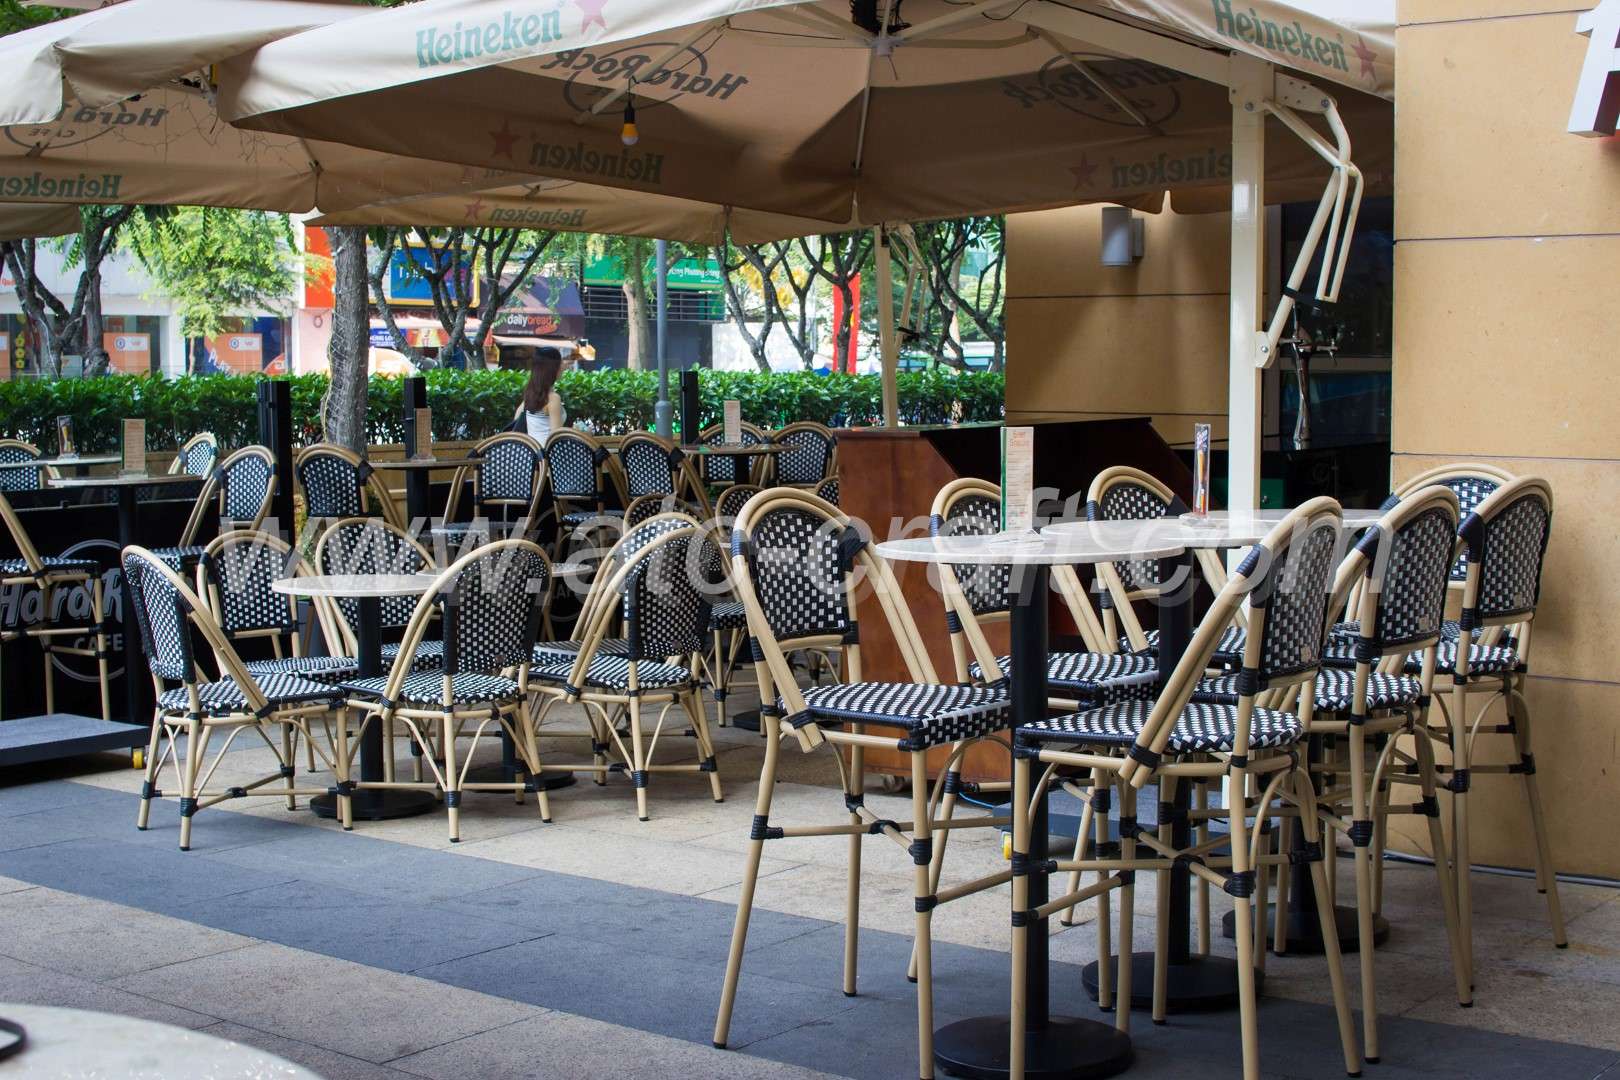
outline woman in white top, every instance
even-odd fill
[[[559,397],[553,389],[562,367],[562,354],[556,347],[525,347],[529,354],[529,377],[524,390],[520,411],[525,422],[524,431],[544,447],[552,432],[566,426],[567,420],[566,412]]]

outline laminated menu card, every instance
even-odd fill
[[[1033,532],[1034,525],[1033,483],[1033,427],[1002,427],[1002,528],[1004,532],[1018,534]]]
[[[122,471],[127,474],[143,474],[147,471],[146,460],[146,427],[144,419],[125,418],[123,422],[122,433]]]

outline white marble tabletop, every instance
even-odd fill
[[[1170,544],[1186,549],[1227,549],[1252,545],[1267,536],[1287,512],[1259,511],[1255,515],[1241,514],[1211,513],[1201,520],[1187,516],[1130,521],[1098,522],[1060,522],[1047,526],[1044,533],[1057,537],[1084,534],[1085,530],[1103,525],[1133,528],[1144,545],[1156,542]],[[1361,527],[1356,521],[1347,519],[1346,526],[1350,528]],[[1263,515],[1276,514],[1274,518]]]
[[[758,443],[709,443],[694,445],[684,445],[680,447],[683,453],[690,455],[723,456],[747,456],[780,454],[792,448],[782,444]]]
[[[402,460],[376,461],[369,462],[373,469],[379,471],[389,470],[400,471],[431,469],[446,469],[479,464],[485,459],[481,456],[468,456],[457,458],[407,458]]]
[[[28,1042],[18,1054],[0,1062],[0,1077],[93,1077],[99,1080],[250,1080],[320,1080],[318,1075],[256,1047],[158,1022],[115,1014],[57,1007],[0,1003],[0,1015],[25,1026]]]
[[[1293,511],[1286,509],[1261,509],[1249,511],[1212,511],[1205,515],[1186,513],[1179,516],[1178,521],[1194,526],[1213,525],[1247,528],[1263,526],[1266,532]],[[1345,526],[1352,529],[1364,528],[1377,523],[1385,513],[1377,509],[1343,508],[1342,515]]]
[[[54,477],[49,479],[50,486],[58,488],[79,488],[143,486],[161,484],[200,483],[203,478],[188,474],[120,474],[85,477]]]
[[[1130,522],[1076,523],[1038,533],[982,536],[970,535],[888,541],[876,545],[876,552],[888,560],[963,565],[1063,565],[1102,562],[1124,559],[1160,558],[1181,554],[1185,545],[1166,537],[1169,533],[1142,526],[1156,523]]]
[[[46,466],[61,468],[84,467],[117,463],[123,459],[117,454],[82,454],[77,456],[69,457],[39,458],[28,461],[0,462],[0,469],[22,469]]]
[[[435,572],[418,573],[303,575],[277,579],[271,583],[272,591],[295,596],[327,596],[341,598],[388,597],[420,595],[429,590],[439,575]]]

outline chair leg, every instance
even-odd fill
[[[848,850],[843,977],[843,994],[854,997],[858,992],[858,968],[859,924],[862,860],[865,832],[852,832],[848,839]],[[850,748],[848,791],[853,803],[858,804],[864,795],[864,746],[854,745]],[[859,826],[862,821],[861,815],[851,807],[849,815],[849,824]],[[864,732],[864,725],[852,724],[851,731],[858,734]]]
[[[1458,911],[1458,922],[1465,967],[1472,987],[1474,979],[1474,965],[1472,936],[1471,861],[1466,784],[1469,780],[1471,749],[1467,719],[1467,701],[1465,687],[1453,685],[1452,694],[1452,744],[1453,778],[1457,781],[1452,796],[1454,870]]]
[[[1209,956],[1211,949],[1211,898],[1209,882],[1198,876],[1194,882],[1197,900],[1197,931],[1198,955]],[[1199,782],[1194,788],[1193,808],[1201,812],[1209,809],[1209,783]],[[1210,840],[1210,827],[1209,818],[1201,813],[1195,835],[1195,842],[1202,846]],[[1265,910],[1264,896],[1265,886],[1263,881],[1262,888],[1261,912]],[[1259,951],[1263,962],[1264,948]]]
[[[1120,1032],[1128,1034],[1131,1010],[1132,986],[1132,957],[1134,946],[1134,871],[1123,871],[1125,881],[1120,890],[1120,899],[1117,983],[1115,1015],[1115,1026]],[[1128,783],[1119,785],[1121,822],[1135,820],[1137,798],[1136,789]],[[1136,858],[1137,846],[1134,831],[1122,828],[1120,846],[1122,863],[1129,863]],[[1107,963],[1108,957],[1104,954],[1099,956],[1099,964]]]
[[[639,695],[629,698],[629,719],[633,758],[631,776],[635,791],[637,815],[640,822],[649,820],[647,796],[648,772],[647,774]]]
[[[145,831],[148,827],[151,800],[156,787],[161,739],[164,728],[161,719],[161,714],[154,711],[151,734],[148,743],[145,760],[145,777],[137,815],[137,829]]]
[[[960,772],[954,765],[949,772],[941,776],[939,783],[943,785],[939,819],[947,824],[953,819],[957,796],[956,790],[960,782]],[[928,895],[936,894],[941,876],[946,847],[950,836],[950,830],[942,830],[934,842],[930,866]],[[914,947],[908,966],[907,980],[915,981],[917,977],[917,955]],[[953,745],[952,754],[957,749]]]
[[[335,711],[332,730],[335,741],[334,754],[334,767],[337,774],[337,807],[340,824],[344,831],[353,831],[353,811],[350,776],[351,772],[348,742],[348,726],[350,711],[345,707],[340,707]]]
[[[1351,835],[1355,864],[1355,885],[1358,928],[1358,953],[1362,1000],[1363,1052],[1367,1063],[1377,1063],[1380,1059],[1377,1002],[1375,979],[1375,939],[1371,850],[1373,826],[1371,818],[1371,795],[1366,766],[1367,743],[1363,727],[1354,721],[1349,727],[1349,741],[1353,830]]]
[[[1460,1007],[1472,1007],[1473,998],[1469,974],[1465,966],[1454,888],[1454,878],[1449,868],[1443,827],[1440,821],[1436,796],[1437,784],[1433,746],[1426,727],[1419,726],[1413,735],[1427,820],[1434,866],[1440,891]]]
[[[297,800],[294,794],[295,782],[292,767],[297,757],[297,748],[295,736],[297,729],[291,724],[282,724],[282,772],[285,782],[287,807],[289,811],[297,811]],[[311,740],[311,755],[313,753]]]
[[[1381,778],[1375,791],[1373,805],[1374,825],[1372,849],[1372,908],[1375,918],[1381,914],[1384,889],[1384,855],[1387,848],[1387,829],[1389,808],[1391,797],[1391,785],[1387,778]]]
[[[186,754],[181,776],[180,835],[180,850],[190,851],[192,820],[196,811],[197,794],[195,785],[202,759],[203,728],[199,720],[194,717],[188,720]]]
[[[1151,1019],[1154,1024],[1161,1025],[1166,1022],[1168,981],[1168,928],[1170,920],[1170,873],[1168,869],[1156,871],[1156,910]],[[1160,782],[1157,840],[1168,848],[1172,843],[1172,808],[1176,794],[1176,780],[1164,777]]]
[[[1328,885],[1323,862],[1332,857],[1331,850],[1324,850],[1324,859],[1310,863],[1325,958],[1328,965],[1346,1073],[1353,1078],[1362,1074],[1360,1052],[1355,1041],[1355,1034],[1345,981],[1337,933],[1333,897]],[[1314,791],[1308,771],[1302,767],[1295,770],[1294,782],[1296,803],[1300,811],[1305,843],[1317,843],[1322,833],[1319,827]],[[1240,981],[1244,968],[1240,957]],[[1234,835],[1234,852],[1238,845]]]
[[[682,703],[691,721],[706,763],[710,768],[708,773],[713,801],[717,803],[724,803],[722,786],[717,766],[717,757],[708,724],[707,715],[700,698],[700,691],[694,689],[681,697]]]
[[[102,719],[106,721],[111,719],[110,702],[110,677],[108,660],[109,644],[105,630],[105,611],[103,590],[100,578],[94,576],[92,583],[93,618],[95,623],[95,636],[99,687]]]
[[[459,816],[461,797],[459,769],[456,759],[456,743],[453,717],[447,714],[440,721],[441,742],[444,764],[445,804],[447,808],[449,837],[451,843],[460,843]]]
[[[1568,942],[1541,798],[1533,762],[1529,712],[1522,694],[1523,679],[1523,675],[1510,677],[1504,699],[1514,734],[1536,847],[1536,873],[1538,890],[1546,896],[1554,943],[1557,948],[1567,948]]]
[[[933,895],[930,890],[931,850],[926,857],[914,856],[915,950],[917,967],[918,1063],[920,1080],[932,1080],[934,1073],[933,1031],[933,993],[931,955],[931,924]],[[931,847],[932,831],[929,819],[929,793],[926,753],[914,750],[911,754],[911,768],[914,829],[913,842]]]
[[[1238,981],[1242,1062],[1243,1080],[1259,1080],[1259,1055],[1252,901],[1248,895],[1236,895],[1234,899],[1234,933]],[[1229,822],[1233,878],[1240,878],[1250,875],[1248,828],[1242,806],[1234,806]],[[1245,797],[1248,790],[1246,770],[1233,770],[1230,788],[1235,800]]]
[[[1094,814],[1094,810],[1088,798],[1083,807],[1079,825],[1077,829],[1072,858],[1077,861],[1084,860],[1089,845]],[[1075,904],[1063,910],[1059,918],[1060,925],[1071,928],[1074,924]],[[1074,870],[1069,873],[1066,889],[1068,893],[1075,893],[1080,887],[1080,871]]]
[[[1025,920],[1013,921],[1011,932],[1011,978],[1009,1076],[1013,1080],[1022,1080],[1025,1072],[1027,1013],[1027,971],[1026,944],[1029,928]],[[1013,764],[1012,817],[1012,848],[1015,861],[1026,862],[1030,846],[1030,814],[1031,762],[1028,758],[1016,757]],[[1029,906],[1029,886],[1027,874],[1014,874],[1011,883],[1011,911],[1025,912]],[[1099,961],[1099,972],[1107,967],[1107,954],[1103,953]]]
[[[522,745],[530,778],[535,787],[540,815],[543,823],[551,823],[552,819],[548,793],[544,783],[544,776],[538,742],[537,724],[532,711],[526,704],[521,705],[512,720],[514,727],[520,730],[523,736]]]
[[[1097,914],[1098,964],[1097,969],[1098,1007],[1106,1012],[1113,1007],[1112,970],[1108,961],[1112,954],[1111,933],[1111,892],[1103,891],[1097,896]],[[1099,859],[1108,838],[1108,813],[1099,806],[1093,817],[1093,851]],[[1093,797],[1112,794],[1111,779],[1107,773],[1099,769],[1093,771]],[[1105,875],[1099,872],[1099,881]]]
[[[1291,886],[1291,873],[1280,871],[1277,876],[1276,894],[1273,903],[1272,911],[1273,917],[1271,930],[1272,952],[1282,956],[1287,950],[1287,916]],[[1287,818],[1273,818],[1277,835],[1277,846],[1279,854],[1286,857],[1292,853],[1295,831],[1291,820]],[[1285,859],[1280,865],[1291,865]]]
[[[756,797],[754,824],[737,907],[720,1003],[712,1042],[716,1048],[725,1049],[733,1012],[750,917],[764,848],[765,836],[775,785],[781,733],[780,719],[762,715],[762,728],[765,732],[765,755]]]

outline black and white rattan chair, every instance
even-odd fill
[[[43,465],[36,469],[20,468],[0,468],[0,493],[41,490],[45,485],[45,478],[53,471]],[[21,440],[13,439],[0,439],[0,464],[11,465],[39,460],[42,455],[36,446]]]
[[[157,695],[137,823],[143,831],[148,825],[151,800],[163,794],[156,786],[164,762],[171,760],[179,776],[180,849],[190,850],[192,818],[197,811],[222,802],[251,795],[285,797],[289,811],[297,808],[296,797],[325,794],[326,788],[298,788],[295,784],[296,737],[301,735],[334,770],[342,815],[348,817],[346,725],[332,720],[343,699],[335,687],[290,674],[250,675],[205,605],[167,565],[143,547],[131,546],[123,551],[123,569],[136,608],[134,613]],[[239,734],[252,728],[276,755],[278,771],[246,784],[211,790],[207,785]],[[220,678],[208,682],[192,650],[193,629],[209,644],[220,667]],[[222,728],[229,732],[211,764],[205,764],[210,737]],[[314,737],[318,729],[325,735],[325,746]]]
[[[406,528],[395,502],[369,463],[348,448],[329,443],[316,443],[302,449],[297,456],[294,467],[304,496],[306,519],[316,530],[331,522],[347,518],[377,515],[398,529]]]
[[[930,794],[928,750],[949,746],[941,772],[948,773],[972,744],[1007,728],[1010,702],[1001,688],[941,684],[888,564],[868,548],[866,539],[839,510],[802,489],[776,488],[758,494],[746,503],[733,529],[733,582],[746,607],[761,692],[765,752],[742,887],[714,1037],[716,1047],[727,1042],[760,863],[766,842],[788,837],[845,835],[850,838],[843,992],[856,993],[861,844],[866,835],[882,835],[908,853],[913,864],[919,1077],[934,1075],[931,913],[938,904],[1006,882],[1005,873],[954,886],[943,897],[932,889],[934,811],[944,791],[942,779]],[[848,759],[841,764],[845,816],[840,824],[806,827],[772,826],[769,821],[781,747],[789,739],[807,752],[825,744]],[[861,682],[855,588],[863,574],[897,643],[911,682]],[[909,757],[913,818],[906,826],[881,819],[864,805],[864,752],[868,747],[899,751]],[[842,670],[849,682],[799,690],[787,653],[801,648],[830,648],[843,651]],[[993,827],[1006,819],[989,817],[953,822],[953,828]]]
[[[16,629],[0,629],[0,642],[26,638],[38,641],[43,656],[45,713],[55,713],[55,654],[96,659],[102,720],[110,719],[108,645],[105,599],[100,565],[96,560],[69,556],[41,556],[8,498],[0,490],[0,515],[19,555],[15,558],[0,559],[0,587],[35,588],[39,591],[39,621],[30,626],[19,618]],[[73,617],[73,604],[56,602],[58,591],[85,588],[90,602],[87,622]],[[92,643],[86,647],[72,644],[73,639],[88,637]]]
[[[619,446],[618,459],[624,480],[627,499],[634,500],[649,496],[669,497],[687,502],[701,520],[710,516],[706,490],[683,451],[671,441],[647,432],[636,432],[624,437]]]
[[[747,614],[742,601],[731,594],[716,598],[711,606],[710,619],[711,644],[704,661],[714,700],[718,727],[727,727],[727,701],[733,687],[742,648],[747,640]],[[736,519],[747,501],[763,489],[751,484],[738,484],[724,489],[716,498],[713,530],[721,544],[721,552],[727,567],[727,579],[731,580],[729,536]]]
[[[351,707],[359,710],[361,734],[370,723],[405,727],[434,780],[414,785],[393,786],[443,790],[451,842],[459,842],[461,796],[464,791],[539,791],[542,813],[546,814],[545,793],[538,787],[534,735],[524,720],[531,649],[552,584],[549,562],[538,546],[524,539],[508,539],[477,548],[448,567],[415,605],[389,675],[345,681]],[[526,771],[524,780],[469,782],[467,775],[480,742],[492,728],[510,736]],[[405,658],[420,644],[429,623],[437,618],[444,628],[443,665],[432,671],[419,671]],[[442,755],[442,765],[431,756],[435,740]],[[468,739],[464,753],[457,744],[460,738]]]
[[[770,443],[784,447],[782,452],[773,456],[772,473],[778,486],[816,488],[823,480],[837,475],[837,440],[831,429],[822,424],[810,421],[801,421],[784,426],[770,435]]]
[[[205,545],[197,543],[210,517],[216,518],[220,534],[235,529],[260,530],[267,516],[274,496],[276,479],[274,457],[266,447],[250,446],[237,451],[206,475],[177,545],[152,549],[154,554],[177,573],[187,574],[202,556]]]
[[[216,437],[210,432],[202,432],[193,436],[182,445],[170,465],[168,472],[172,475],[181,473],[201,477],[207,477],[212,473],[218,460],[219,449]]]
[[[589,545],[594,534],[605,528],[619,529],[624,510],[609,507],[610,498],[616,498],[620,508],[628,502],[618,472],[611,464],[611,453],[596,438],[577,430],[564,428],[552,433],[544,448],[547,478],[557,516],[558,532],[552,551],[552,559],[560,559],[571,549],[577,536],[583,536]]]
[[[708,772],[714,801],[724,800],[714,750],[701,700],[696,663],[705,641],[711,598],[720,585],[721,565],[718,549],[701,527],[688,523],[665,529],[654,528],[667,519],[655,519],[629,535],[622,559],[608,562],[611,572],[587,618],[582,616],[580,649],[570,660],[535,666],[530,675],[538,699],[532,722],[535,735],[576,735],[542,730],[551,709],[559,703],[579,703],[587,714],[593,758],[591,764],[553,764],[539,759],[540,769],[555,772],[588,772],[599,778],[616,771],[628,771],[634,788],[638,819],[648,821],[648,787],[653,773]],[[654,761],[671,708],[683,710],[697,745],[699,760],[679,763]],[[621,625],[623,650],[606,651],[600,646]],[[653,709],[658,711],[650,730],[647,722]],[[613,721],[621,713],[626,731]]]
[[[726,456],[703,455],[699,465],[701,479],[705,485],[721,487],[755,483],[762,474],[764,454],[754,460],[744,476],[743,462],[749,459]],[[767,433],[756,425],[744,422],[740,426],[740,444],[750,446],[768,442]],[[699,442],[705,445],[725,445],[725,433],[723,424],[717,424],[701,431]]]
[[[823,480],[816,486],[815,493],[818,497],[835,506],[839,506],[841,497],[841,485],[838,476],[832,476]]]
[[[1116,1027],[1129,1029],[1135,874],[1145,870],[1160,874],[1153,1017],[1166,1016],[1168,872],[1177,863],[1234,898],[1243,1075],[1249,1080],[1260,1077],[1252,908],[1258,870],[1290,857],[1263,853],[1261,828],[1272,814],[1296,815],[1304,826],[1305,848],[1291,854],[1311,866],[1346,1070],[1354,1077],[1361,1069],[1323,861],[1315,794],[1299,743],[1304,738],[1326,636],[1330,581],[1340,542],[1342,520],[1337,503],[1322,497],[1297,508],[1248,554],[1218,594],[1155,703],[1131,700],[1023,725],[1016,731],[1014,777],[1011,1075],[1022,1076],[1025,1063],[1024,937],[1054,912],[1107,891],[1120,891]],[[1091,861],[1086,868],[1103,871],[1101,881],[1029,910],[1029,874],[1079,869],[1070,859],[1035,867],[1029,863],[1032,798],[1046,798],[1052,773],[1059,767],[1090,770],[1097,789],[1116,784],[1120,798],[1120,854]],[[1157,833],[1141,829],[1136,820],[1136,792],[1149,781],[1157,783],[1161,802],[1173,801],[1175,786],[1224,775],[1237,806],[1227,814],[1229,833],[1178,850],[1171,842],[1171,823],[1161,816]],[[1237,704],[1197,704],[1192,697],[1240,603],[1247,606],[1250,632],[1244,644]],[[1301,684],[1299,714],[1257,706],[1257,695]],[[1248,799],[1251,778],[1260,797]]]
[[[538,442],[523,432],[502,432],[482,440],[473,448],[472,455],[483,458],[478,465],[459,468],[452,481],[441,533],[450,543],[456,543],[481,530],[485,536],[530,535],[538,527],[545,470],[544,451]],[[462,492],[469,475],[472,482],[471,507],[475,521],[469,523],[455,523]]]
[[[325,575],[354,574],[364,575],[429,573],[438,570],[429,551],[411,535],[379,518],[355,517],[332,522],[317,541],[313,559],[318,573]],[[348,656],[357,655],[360,602],[351,598],[335,598],[329,611],[333,618],[330,631],[323,623],[323,633],[329,646]],[[401,632],[408,626],[418,603],[415,597],[384,597],[380,600],[380,630]],[[420,637],[414,644],[413,671],[437,670],[442,661],[443,642]],[[382,662],[392,664],[404,645],[396,641],[382,645]]]

